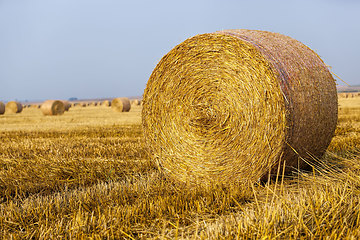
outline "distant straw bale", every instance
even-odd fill
[[[140,105],[140,100],[136,99],[132,99],[134,100],[131,100],[131,104],[134,105]]]
[[[103,106],[109,107],[110,105],[111,107],[111,102],[107,100],[104,101],[100,104]]]
[[[3,115],[5,112],[5,104],[2,102],[0,102],[0,115]]]
[[[6,104],[6,111],[12,113],[21,113],[23,109],[23,105],[19,102],[15,101],[11,101]]]
[[[65,111],[69,111],[69,110],[71,107],[71,103],[69,101],[63,100],[62,103],[63,101]]]
[[[143,97],[142,121],[144,136],[151,157],[165,173],[183,182],[211,184],[218,183],[240,182],[244,183],[253,182],[266,177],[269,172],[275,173],[279,165],[286,164],[285,172],[289,173],[294,170],[308,168],[307,162],[312,163],[313,159],[322,157],[333,136],[337,121],[337,95],[335,81],[327,67],[316,53],[303,44],[289,37],[276,33],[251,30],[227,30],[213,33],[198,35],[188,39],[174,48],[160,60],[149,79]]]
[[[112,109],[118,112],[129,112],[131,108],[130,100],[127,98],[121,97],[123,98],[116,98],[112,100],[111,105]]]
[[[41,108],[42,113],[45,115],[61,115],[63,114],[65,110],[65,106],[63,101],[59,100],[46,100],[46,101],[42,103]]]

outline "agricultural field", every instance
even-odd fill
[[[335,135],[324,158],[317,161],[311,172],[302,172],[265,183],[256,183],[246,187],[237,185],[190,188],[164,176],[149,159],[141,127],[141,106],[132,106],[130,112],[118,113],[104,106],[74,107],[60,116],[44,116],[37,108],[26,108],[19,114],[0,115],[0,237],[6,239],[152,239],[296,239],[321,238],[336,239],[345,238],[356,239],[360,237],[360,98],[339,98],[339,118]]]

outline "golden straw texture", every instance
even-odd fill
[[[202,183],[253,182],[264,176],[281,163],[286,162],[286,173],[296,168],[306,168],[306,163],[301,158],[311,161],[310,156],[320,158],[331,141],[337,123],[337,96],[335,82],[327,68],[317,54],[301,43],[289,37],[275,33],[251,30],[228,30],[214,33],[198,35],[187,40],[177,46],[162,58],[151,75],[144,92],[142,116],[144,135],[152,157],[165,172],[177,179],[185,182]]]
[[[46,101],[42,103],[41,108],[42,113],[45,115],[61,115],[63,114],[65,110],[65,106],[63,101],[59,100],[46,100]]]
[[[116,111],[119,112],[129,112],[131,108],[130,100],[127,98],[121,97],[123,98],[116,98],[112,100],[111,104],[111,108]]]
[[[0,102],[0,115],[1,115],[5,113],[5,104],[2,102]]]
[[[16,101],[11,101],[6,104],[6,111],[13,113],[21,113],[23,109],[23,108],[22,104]]]

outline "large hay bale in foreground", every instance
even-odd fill
[[[116,98],[112,100],[111,104],[111,108],[116,111],[119,112],[129,112],[131,108],[130,100],[128,98],[122,97],[120,98]]]
[[[2,102],[0,102],[0,115],[1,115],[5,113],[5,104]]]
[[[152,159],[156,161],[161,169],[178,180],[195,183],[205,183],[252,182],[266,177],[269,172],[273,172],[285,162],[287,174],[295,169],[308,167],[305,160],[311,163],[314,158],[321,158],[332,139],[337,121],[337,95],[335,81],[326,66],[317,54],[301,43],[291,38],[277,33],[249,30],[227,30],[213,33],[198,35],[189,39],[178,45],[162,58],[154,70],[148,81],[143,98],[142,122],[144,134]]]
[[[63,101],[59,100],[46,100],[46,101],[42,103],[41,108],[42,113],[45,115],[61,115],[63,114],[65,110],[65,106]]]
[[[6,104],[6,111],[13,113],[21,113],[23,109],[23,105],[19,102],[15,101],[11,101]]]

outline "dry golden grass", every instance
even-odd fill
[[[163,176],[148,158],[141,129],[141,106],[133,106],[131,112],[119,114],[108,108],[89,107],[85,108],[72,108],[65,114],[54,118],[43,116],[39,109],[27,108],[19,115],[0,115],[0,136],[2,140],[0,147],[0,237],[7,239],[82,239],[86,238],[101,239],[172,239],[176,238],[185,239],[323,239],[360,238],[360,232],[360,109],[354,97],[353,103],[348,99],[340,100],[339,123],[336,134],[324,159],[315,166],[311,173],[302,172],[295,176],[283,178],[264,184],[257,183],[247,188],[235,185],[224,188],[217,186],[190,189]]]

